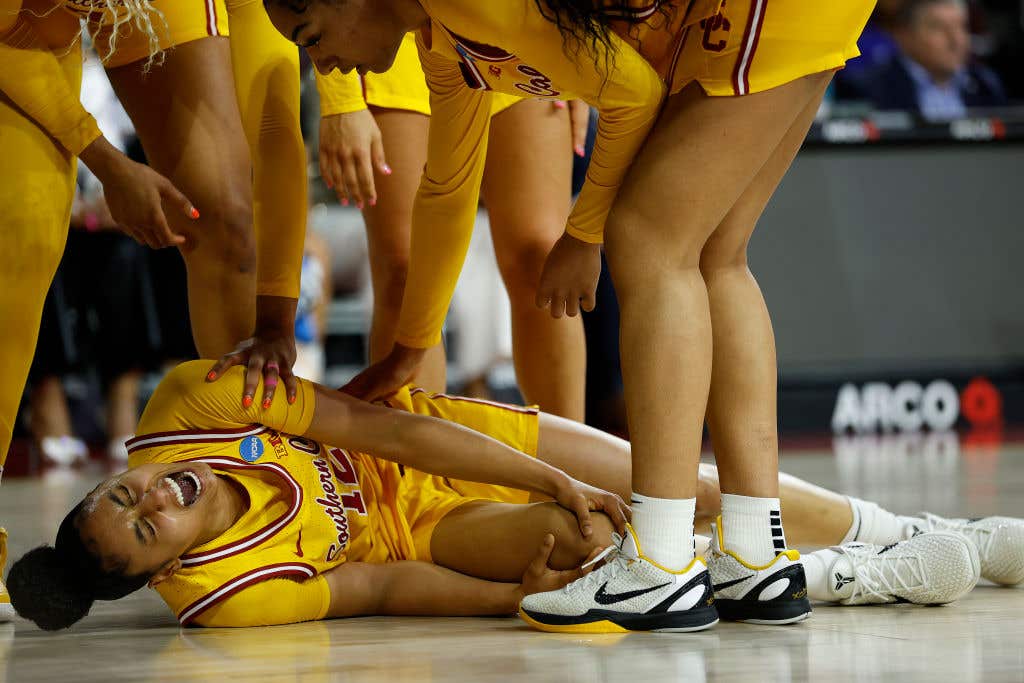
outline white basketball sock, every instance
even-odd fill
[[[685,568],[694,559],[694,544],[693,529],[696,499],[668,499],[645,496],[634,492],[631,499],[632,517],[632,526],[637,535],[643,555],[669,570],[677,571]]]
[[[722,538],[725,549],[732,551],[748,562],[755,565],[765,565],[771,562],[786,546],[781,520],[780,503],[779,498],[762,498],[722,493],[721,499]]]
[[[853,592],[852,567],[849,559],[832,549],[824,549],[808,554],[802,554],[801,559],[804,566],[808,589],[808,597],[813,600],[824,601],[837,601],[850,596]]]
[[[845,543],[855,541],[880,545],[884,545],[908,538],[914,533],[908,530],[915,518],[901,517],[882,508],[875,503],[851,497],[847,497],[853,516],[853,523],[841,543]]]

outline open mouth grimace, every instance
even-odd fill
[[[179,504],[183,507],[188,507],[194,504],[198,499],[202,491],[202,485],[198,475],[189,470],[169,474],[165,479],[174,494]]]

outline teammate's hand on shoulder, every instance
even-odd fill
[[[239,343],[234,350],[226,354],[211,368],[206,379],[210,382],[216,381],[230,368],[236,365],[245,365],[247,369],[242,399],[243,408],[252,407],[260,378],[263,377],[263,394],[259,402],[264,410],[271,408],[278,384],[283,382],[286,389],[286,398],[289,404],[294,403],[298,392],[298,381],[292,371],[296,358],[294,327],[295,299],[272,296],[260,296],[257,300],[257,321],[253,336]]]
[[[602,548],[595,548],[588,559],[579,568],[568,570],[554,570],[548,564],[555,545],[555,536],[549,533],[545,537],[533,559],[525,570],[520,586],[520,593],[522,597],[535,593],[557,590],[589,573],[594,566],[588,564],[601,552]]]
[[[380,130],[370,110],[364,109],[353,112],[322,117],[320,122],[319,153],[320,173],[327,185],[335,191],[341,203],[347,206],[351,200],[359,209],[376,204],[377,198],[374,174],[374,169],[385,175],[391,175],[391,169],[386,163]]]
[[[553,497],[558,504],[576,515],[582,535],[586,538],[591,538],[593,531],[590,511],[600,511],[605,513],[611,520],[618,533],[624,533],[626,523],[630,521],[631,511],[620,496],[585,483],[566,475],[559,483]]]
[[[595,308],[597,286],[601,270],[600,245],[583,242],[566,233],[561,236],[548,255],[541,277],[537,293],[536,304],[539,308],[550,308],[551,314],[554,318],[561,318],[563,313],[571,317],[576,316],[580,310],[591,311]]]
[[[388,356],[367,368],[339,390],[357,398],[372,402],[390,395],[411,381],[419,368],[426,349],[417,349],[395,344]]]

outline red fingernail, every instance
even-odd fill
[[[262,404],[262,408],[265,410],[270,408],[271,404],[271,399],[269,398],[265,398]]]
[[[347,198],[343,198],[342,200],[341,198],[341,204],[346,207],[349,206],[349,201]]]
[[[581,145],[577,145],[573,148],[577,156],[584,157],[585,155],[585,150],[583,146]]]
[[[288,403],[293,405],[296,401],[297,397],[295,395],[292,395],[288,396]]]
[[[372,207],[375,207],[377,203],[377,202],[376,198],[374,198],[369,201],[369,205]]]
[[[199,219],[200,217],[200,212],[194,207],[192,207],[190,211],[190,217],[194,220]]]
[[[357,208],[361,210],[364,208],[364,202],[362,201],[358,201],[357,204]]]
[[[565,109],[567,105],[565,101],[559,100],[554,101],[554,106],[559,109]]]
[[[393,171],[392,170],[390,166],[386,164],[384,164],[382,168],[384,174],[387,175],[391,175]]]
[[[245,396],[243,399],[243,406],[246,408],[250,408],[253,403],[253,398],[250,396]]]
[[[216,372],[211,370],[208,374],[206,378],[209,381],[213,381],[216,377]]]

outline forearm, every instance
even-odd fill
[[[359,401],[345,394],[317,386],[314,414],[305,435],[319,441],[366,453],[431,474],[452,478],[500,485],[539,493],[553,497],[568,478],[562,471],[516,450],[490,437],[449,421],[382,407]]]
[[[55,55],[37,36],[31,23],[19,16],[6,30],[0,30],[0,64],[5,65],[0,71],[0,90],[28,116],[43,128],[72,155],[77,155],[101,135],[94,118],[80,104],[77,82],[72,82]],[[70,49],[78,49],[77,44]]]
[[[385,564],[360,567],[342,565],[331,572],[340,572],[335,576],[327,575],[331,591],[331,601],[327,616],[340,617],[365,615],[418,616],[472,616],[505,615],[515,613],[522,596],[519,585],[482,580],[425,562],[415,561],[400,561]],[[359,595],[365,589],[367,596]]]

